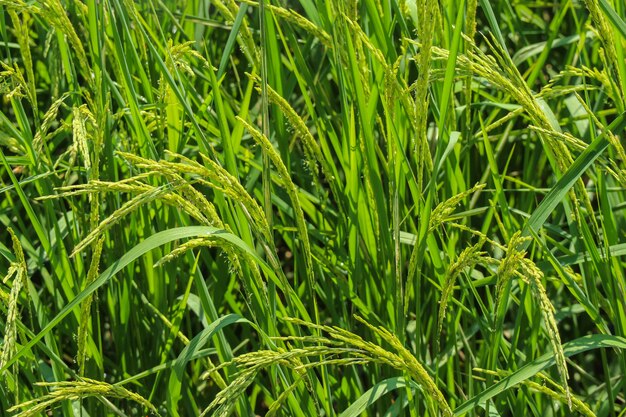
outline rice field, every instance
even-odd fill
[[[338,416],[456,416],[626,416],[626,6],[622,0],[457,0],[0,0],[0,416]]]

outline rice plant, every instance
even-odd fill
[[[0,416],[375,416],[623,416],[626,409],[626,215],[626,150],[626,5],[618,0],[512,2],[501,0],[183,0],[0,0],[0,363]]]

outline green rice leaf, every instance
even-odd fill
[[[167,397],[167,406],[171,415],[177,415],[177,405],[180,398],[180,393],[182,388],[183,376],[186,366],[210,340],[214,335],[222,329],[232,324],[241,323],[251,324],[258,331],[258,327],[248,320],[236,314],[230,314],[220,318],[212,323],[206,328],[192,339],[189,344],[183,350],[173,364],[168,384]]]
[[[407,382],[404,377],[395,377],[386,379],[376,384],[364,393],[346,409],[338,417],[357,417],[367,410],[367,408],[376,402],[383,396],[388,394],[393,391],[407,387]],[[412,381],[409,381],[408,385],[415,389],[420,387]]]
[[[73,299],[33,338],[14,355],[0,370],[2,372],[14,363],[34,346],[69,314],[87,297],[105,284],[122,269],[148,252],[169,242],[181,239],[210,235],[217,235],[221,238],[229,241],[242,249],[264,265],[266,270],[270,270],[268,266],[239,238],[223,230],[207,226],[190,226],[171,229],[157,233],[149,237],[133,248],[104,272]]]
[[[512,374],[502,379],[484,391],[462,404],[454,410],[454,416],[461,416],[471,411],[495,396],[534,376],[538,373],[556,364],[553,352],[549,352],[541,356],[535,360],[525,365]],[[582,337],[567,343],[563,347],[564,353],[566,357],[570,357],[594,349],[610,347],[620,349],[626,349],[626,338],[610,335],[604,335],[596,334]]]
[[[606,132],[604,132],[596,138],[574,162],[568,170],[551,189],[531,216],[526,225],[521,236],[530,236],[532,231],[536,234],[556,207],[565,197],[568,192],[575,183],[602,153],[607,149],[609,142]],[[607,130],[619,136],[626,126],[626,113],[623,113],[608,126]],[[522,250],[527,248],[530,243],[530,239],[522,244]]]

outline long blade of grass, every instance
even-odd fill
[[[224,48],[220,61],[216,78],[220,80],[224,73],[232,52],[234,48],[241,25],[246,14],[248,5],[245,3],[241,3],[239,9],[238,13],[233,24],[232,28]]]
[[[563,199],[574,184],[603,152],[607,149],[609,143],[606,130],[592,142],[551,189],[531,216],[523,229],[522,236],[530,236],[532,231],[536,234],[556,207]],[[608,126],[607,131],[613,132],[616,135],[620,135],[626,126],[626,113],[622,113]],[[522,246],[522,250],[526,249],[530,244],[530,240],[526,240]]]
[[[15,176],[1,148],[0,149],[0,158],[12,183],[16,190],[31,223],[34,228],[38,238],[46,251],[50,253],[51,247],[50,242],[47,234],[44,230],[38,217],[32,207],[19,182]]]
[[[358,417],[364,412],[373,404],[383,396],[388,394],[393,391],[410,386],[413,388],[418,388],[420,387],[411,380],[410,379],[407,385],[407,380],[403,377],[395,377],[386,379],[376,384],[364,393],[346,409],[338,417]]]
[[[497,395],[534,376],[541,371],[550,367],[556,363],[554,354],[551,352],[543,355],[522,367],[512,374],[504,378],[474,397],[462,404],[454,410],[454,416],[462,416]],[[590,350],[611,347],[609,348],[626,349],[626,338],[610,335],[601,335],[597,334],[582,337],[567,343],[563,347],[564,353],[567,358]]]
[[[490,27],[495,37],[498,41],[502,47],[503,51],[508,54],[505,40],[503,35],[500,29],[499,24],[489,0],[479,0],[480,5],[484,12]]]
[[[2,372],[14,363],[34,346],[56,326],[83,300],[109,281],[115,274],[140,257],[152,250],[169,242],[185,238],[212,235],[216,235],[234,244],[249,254],[269,271],[270,269],[259,256],[237,237],[221,229],[207,226],[189,226],[171,229],[157,233],[149,237],[134,247],[106,270],[96,279],[73,299],[32,339],[9,360],[0,370]]]
[[[182,388],[183,380],[183,376],[187,363],[199,354],[198,353],[218,331],[232,324],[239,323],[244,323],[251,324],[258,332],[260,329],[248,320],[236,314],[230,314],[220,318],[212,323],[206,328],[194,337],[190,342],[183,350],[173,364],[168,384],[167,397],[167,404],[170,414],[176,414],[177,405],[181,397],[180,393]]]

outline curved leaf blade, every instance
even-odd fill
[[[533,213],[527,223],[522,233],[523,236],[531,236],[531,231],[537,234],[549,216],[559,203],[563,200],[570,189],[583,174],[606,149],[609,144],[607,137],[607,131],[611,131],[618,136],[626,127],[626,112],[624,112],[612,122],[604,132],[596,138],[574,162],[571,166],[551,189]],[[522,249],[526,249],[530,243],[530,239],[522,245]]]
[[[125,267],[146,253],[171,241],[193,237],[213,235],[219,235],[219,237],[232,243],[251,255],[265,271],[272,271],[255,252],[248,247],[240,238],[224,230],[206,226],[190,226],[171,229],[157,233],[149,237],[134,247],[121,258],[108,268],[104,272],[73,299],[27,344],[20,349],[0,370],[1,372],[7,369],[34,346],[69,314],[82,301],[106,283],[117,273]]]
[[[248,320],[236,314],[229,314],[218,319],[212,323],[205,329],[194,337],[190,342],[183,350],[173,364],[168,384],[167,397],[168,408],[171,415],[177,415],[176,410],[177,404],[181,396],[180,394],[182,387],[183,376],[187,363],[197,356],[198,352],[208,343],[212,336],[222,329],[232,324],[239,323],[246,323],[253,324]]]
[[[393,391],[407,386],[407,380],[403,377],[396,377],[392,378],[386,379],[376,384],[364,393],[345,410],[338,417],[358,417],[370,406],[383,396]],[[409,381],[409,385],[413,387],[417,387],[416,383],[412,381]]]
[[[488,400],[499,394],[532,377],[541,371],[555,365],[554,353],[550,352],[543,355],[531,362],[525,365],[515,372],[459,406],[454,412],[454,416],[461,416],[479,406],[483,404]],[[590,350],[600,348],[611,347],[621,349],[626,349],[626,338],[610,335],[596,334],[582,337],[567,343],[563,346],[565,356],[569,357]]]

